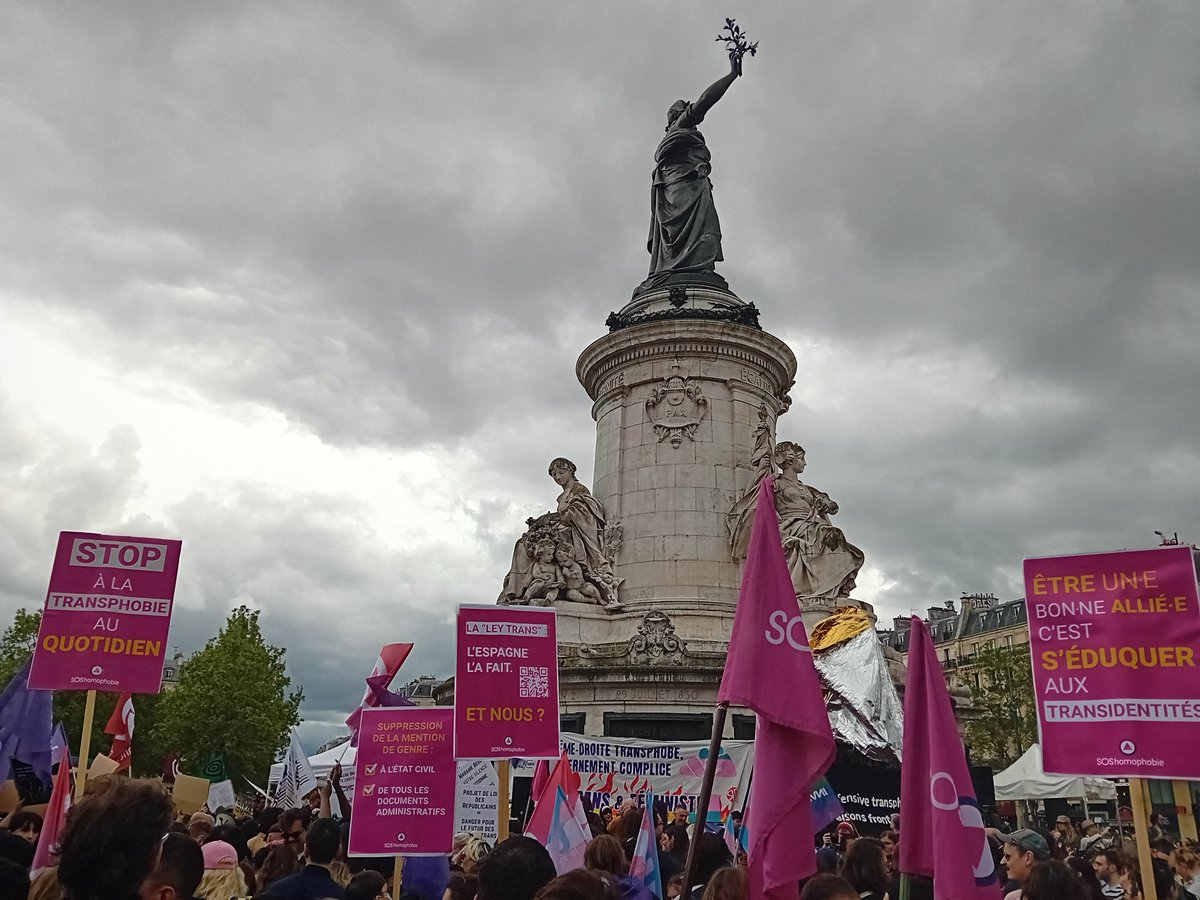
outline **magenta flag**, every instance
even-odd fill
[[[996,900],[1000,895],[998,879],[953,712],[944,674],[925,622],[912,617],[904,707],[904,734],[901,773],[901,809],[900,871],[934,878],[934,895],[949,900]]]
[[[758,713],[754,775],[749,803],[753,818],[749,856],[750,897],[795,899],[798,882],[817,871],[810,816],[812,785],[825,773],[834,758],[835,747],[821,689],[782,546],[774,502],[774,480],[768,476],[759,487],[754,524],[718,701],[745,705]]]

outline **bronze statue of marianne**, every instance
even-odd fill
[[[652,177],[650,226],[647,247],[651,257],[649,276],[638,288],[635,295],[676,283],[709,283],[725,287],[725,283],[715,272],[715,263],[723,260],[720,225],[712,195],[710,153],[697,127],[740,75],[743,55],[754,52],[757,45],[747,45],[731,19],[726,22],[732,36],[717,38],[729,42],[730,72],[711,85],[693,102],[678,99],[667,112],[666,132],[655,153],[655,167]]]

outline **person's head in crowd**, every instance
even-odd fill
[[[201,846],[204,863],[204,873],[194,895],[202,900],[228,900],[233,897],[246,896],[249,887],[239,866],[236,851],[232,845],[222,841],[211,841]]]
[[[722,835],[705,831],[696,838],[694,881],[696,885],[706,884],[717,870],[733,865],[733,857]]]
[[[369,870],[365,870],[353,876],[344,889],[343,900],[377,900],[384,895],[386,888],[386,880],[380,873]]]
[[[296,870],[298,859],[297,855],[288,844],[282,842],[272,846],[264,847],[255,858],[255,869],[257,886],[262,890],[278,880],[293,874]]]
[[[450,875],[442,900],[475,900],[477,884],[476,876],[459,872],[455,872]],[[345,900],[352,900],[348,896]]]
[[[341,833],[339,824],[331,819],[325,818],[314,821],[307,830],[306,837],[306,858],[308,863],[327,867],[337,856],[341,840]]]
[[[667,805],[661,800],[655,799],[653,806],[653,824],[656,837],[660,838],[669,822],[670,817]]]
[[[538,841],[519,834],[497,844],[493,852],[483,860],[477,873],[477,900],[531,900],[541,888],[555,878],[556,870],[548,852]]]
[[[68,900],[136,900],[143,884],[158,865],[163,838],[173,819],[173,806],[164,788],[156,782],[117,777],[102,777],[89,782],[89,792],[70,810],[60,843],[58,876]]]
[[[1103,884],[1117,884],[1120,872],[1120,856],[1117,851],[1110,849],[1098,850],[1093,857],[1092,863],[1096,878]]]
[[[471,875],[477,873],[479,865],[492,851],[492,845],[478,837],[474,837],[463,847],[456,859],[464,872]]]
[[[801,900],[859,900],[859,894],[846,879],[831,873],[822,873],[814,876],[806,882],[800,894]]]
[[[0,832],[0,859],[8,859],[27,869],[31,866],[36,849],[34,845],[30,843],[22,837],[10,832]]]
[[[1051,856],[1049,846],[1045,838],[1037,832],[1030,829],[1021,829],[1004,837],[1003,852],[1008,878],[1022,885],[1029,876],[1035,863],[1049,860]]]
[[[553,879],[540,889],[535,896],[538,900],[620,900],[622,894],[615,884],[598,873],[587,869],[575,869]]]
[[[868,893],[881,893],[887,890],[888,878],[887,858],[882,842],[873,838],[858,838],[850,842],[842,865],[841,875],[861,894]]]
[[[284,810],[280,807],[274,806],[268,806],[261,809],[254,817],[254,822],[258,825],[259,833],[264,835],[268,833],[273,825],[277,823]]]
[[[718,869],[708,881],[702,896],[702,900],[747,900],[748,892],[747,879],[745,870],[734,867]]]
[[[850,842],[858,837],[858,832],[854,825],[849,821],[841,821],[837,823],[834,834],[834,842],[840,851],[845,852]]]
[[[610,828],[609,833],[617,839],[627,856],[632,856],[641,827],[644,811],[636,807],[632,809],[624,808],[620,819],[616,824],[616,829]]]
[[[1090,900],[1090,895],[1083,883],[1071,867],[1058,860],[1050,860],[1034,864],[1023,885],[1023,900]]]
[[[666,894],[666,900],[676,900],[681,896],[683,884],[683,874],[676,874],[669,879],[664,885],[664,890]]]
[[[1174,849],[1170,840],[1166,838],[1160,838],[1150,843],[1152,855],[1153,857],[1164,860],[1169,860]]]
[[[688,824],[689,814],[689,810],[685,803],[678,803],[674,811],[674,816],[675,822],[686,826]]]
[[[1092,868],[1091,855],[1084,853],[1073,853],[1066,858],[1065,863],[1088,889],[1089,896],[1101,897],[1102,895],[1099,889],[1099,883]],[[1091,885],[1095,886],[1093,891]]]
[[[277,823],[282,840],[287,843],[298,856],[304,855],[306,846],[306,836],[308,821],[306,810],[293,808],[282,811]]]
[[[198,842],[202,842],[210,836],[215,826],[215,819],[210,815],[201,811],[197,811],[191,815],[188,821],[188,831],[192,838]]]
[[[605,828],[611,822],[613,814],[611,807],[605,804],[599,808],[598,814]]]
[[[20,810],[12,815],[9,824],[9,831],[35,846],[43,825],[43,817],[36,812],[28,810]]]
[[[588,869],[618,877],[625,875],[628,870],[628,864],[625,853],[620,843],[615,837],[605,834],[592,839],[586,847],[584,857],[584,866]]]
[[[212,841],[222,841],[232,846],[237,854],[239,863],[249,859],[249,850],[246,838],[235,825],[221,825],[216,827],[204,843]]]
[[[889,829],[882,832],[879,837],[880,844],[881,843],[888,858],[889,868],[895,869],[895,857],[898,846],[898,836],[896,832]]]
[[[25,867],[9,859],[0,858],[0,900],[27,900],[30,887],[29,871]]]
[[[453,836],[451,854],[453,856],[463,849],[475,836],[470,832],[462,831],[457,833]]]
[[[1172,866],[1185,883],[1191,879],[1200,869],[1200,858],[1194,850],[1184,847],[1173,850],[1170,860]]]
[[[190,900],[195,896],[204,874],[205,862],[203,853],[199,845],[187,835],[170,831],[163,839],[159,863],[143,886],[140,900]]]
[[[1140,870],[1136,858],[1131,856],[1121,855],[1118,861],[1118,878],[1117,882],[1123,890],[1126,897],[1142,897],[1142,884]]]
[[[660,848],[678,862],[682,863],[686,858],[689,849],[690,839],[685,825],[674,823],[665,828],[660,839]]]

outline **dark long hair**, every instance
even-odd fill
[[[842,865],[841,874],[858,892],[878,892],[887,890],[888,880],[886,853],[881,842],[874,838],[857,838],[850,842]]]

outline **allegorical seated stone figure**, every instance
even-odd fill
[[[834,607],[848,599],[855,586],[857,574],[864,562],[864,553],[847,541],[842,531],[831,523],[830,518],[840,508],[827,494],[801,482],[798,477],[806,465],[804,449],[788,440],[769,448],[769,431],[760,425],[755,460],[759,470],[755,482],[737,502],[730,514],[731,548],[735,560],[745,559],[757,494],[763,478],[779,467],[775,479],[775,505],[780,524],[781,537],[796,594],[802,606]]]
[[[605,523],[605,513],[602,505],[576,477],[576,467],[569,459],[557,458],[549,465],[549,474],[562,489],[555,510],[526,521],[528,528],[515,545],[510,569],[497,602],[501,604],[531,604],[546,605],[557,600],[600,603],[609,608],[617,607],[617,581],[602,546]],[[552,568],[555,573],[551,582],[548,574]]]

